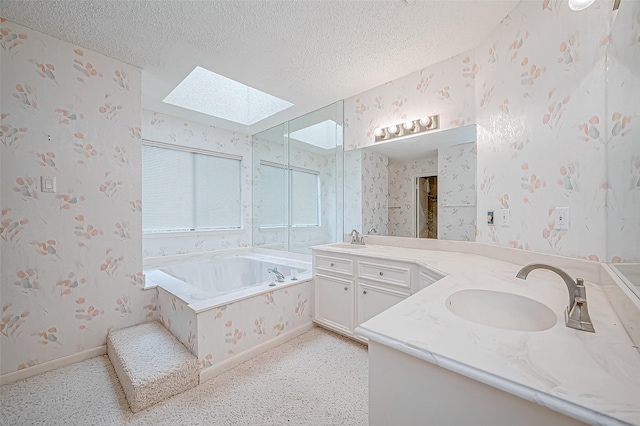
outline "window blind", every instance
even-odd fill
[[[160,232],[241,228],[241,160],[234,158],[228,158],[143,144],[142,159],[143,231],[147,233]]]

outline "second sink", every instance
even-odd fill
[[[507,330],[526,331],[543,331],[555,326],[557,319],[555,313],[546,305],[529,298],[509,293],[480,289],[467,289],[451,294],[445,301],[446,307],[453,313],[465,319],[484,325]]]

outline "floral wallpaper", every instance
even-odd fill
[[[438,174],[438,155],[434,153],[427,157],[400,162],[390,162],[388,169],[389,176],[388,191],[389,208],[388,209],[388,235],[403,237],[415,237],[415,212],[413,208],[414,180],[416,176],[430,176]]]
[[[1,96],[0,150],[1,154],[1,212],[0,229],[1,267],[0,372],[5,374],[104,345],[108,331],[156,319],[157,315],[155,292],[143,291],[141,233],[141,119],[141,72],[135,68],[0,18]],[[42,192],[40,177],[56,178],[56,193]]]
[[[640,262],[640,99],[640,1],[625,1],[620,3],[620,8],[613,24],[611,42],[608,47],[607,66],[607,113],[608,125],[606,131],[608,183],[607,190],[607,260],[614,261]],[[582,131],[590,132],[591,126],[586,130],[583,126]]]
[[[349,233],[353,228],[359,231],[363,229],[362,224],[362,158],[363,150],[344,151],[344,232]]]
[[[525,249],[602,261],[606,260],[606,197],[607,193],[606,142],[605,69],[607,47],[610,41],[611,1],[598,2],[581,12],[571,11],[565,1],[545,0],[520,3],[492,34],[476,48],[476,106],[478,133],[478,182],[477,241]],[[508,227],[486,225],[486,211],[502,208],[510,209],[511,223]],[[554,211],[555,207],[569,207],[570,230],[559,230],[554,228]]]
[[[197,355],[203,368],[212,367],[232,357],[294,329],[311,323],[311,292],[312,282],[308,281],[299,284],[261,294],[251,298],[232,303],[199,313],[197,317],[197,326],[198,340]]]
[[[475,241],[476,214],[476,143],[467,143],[439,149],[438,154],[438,239],[469,241]]]
[[[239,230],[199,232],[194,232],[193,235],[150,234],[143,237],[143,249],[144,257],[153,257],[251,246],[252,238],[251,230],[252,214],[251,167],[252,150],[251,137],[246,134],[238,133],[150,111],[142,110],[142,138],[146,140],[184,146],[222,153],[242,156],[242,177],[241,185],[243,220],[243,229]]]
[[[163,326],[168,330],[196,356],[198,352],[197,331],[197,315],[193,309],[189,308],[187,303],[161,287],[157,287],[158,295],[158,303],[159,319]]]
[[[388,157],[372,151],[362,150],[362,157],[362,233],[365,234],[373,227],[379,235],[388,235],[388,203],[387,199],[388,191]],[[350,229],[344,230],[349,233]]]

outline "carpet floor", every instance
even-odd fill
[[[0,387],[0,425],[270,425],[366,425],[368,421],[368,361],[366,347],[317,327],[194,388],[135,414],[130,411],[123,392],[107,356],[98,357],[5,386]]]

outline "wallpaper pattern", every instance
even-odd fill
[[[469,241],[475,241],[476,217],[476,143],[468,143],[444,148],[438,150],[438,239]]]
[[[546,1],[520,2],[513,11],[476,50],[478,69],[476,77],[476,105],[478,132],[478,218],[477,241],[485,242],[537,251],[606,261],[606,201],[607,171],[604,159],[606,150],[605,57],[610,34],[611,1],[597,2],[586,10],[577,13],[570,10],[565,1]],[[486,211],[510,208],[511,224],[507,227],[486,225]],[[556,207],[570,207],[570,230],[559,230],[554,228],[554,211]]]
[[[143,291],[141,235],[141,122],[140,118],[141,74],[138,69],[2,19],[0,26],[0,45],[2,84],[0,137],[1,169],[1,220],[0,225],[1,269],[0,372],[4,374],[104,345],[108,329],[125,327],[156,318],[155,292]],[[41,192],[40,176],[56,177],[58,190],[54,193]]]
[[[388,157],[372,151],[362,150],[362,233],[367,234],[373,227],[379,235],[388,235]],[[345,233],[349,233],[351,229],[345,229]]]
[[[252,149],[250,136],[190,121],[179,119],[175,117],[150,111],[142,110],[142,138],[151,141],[183,146],[221,153],[242,156],[241,169],[242,174],[241,187],[243,228],[239,230],[198,232],[191,234],[179,233],[173,235],[169,234],[143,235],[143,249],[144,257],[153,257],[251,246],[252,236],[251,232],[252,214],[251,170]]]

